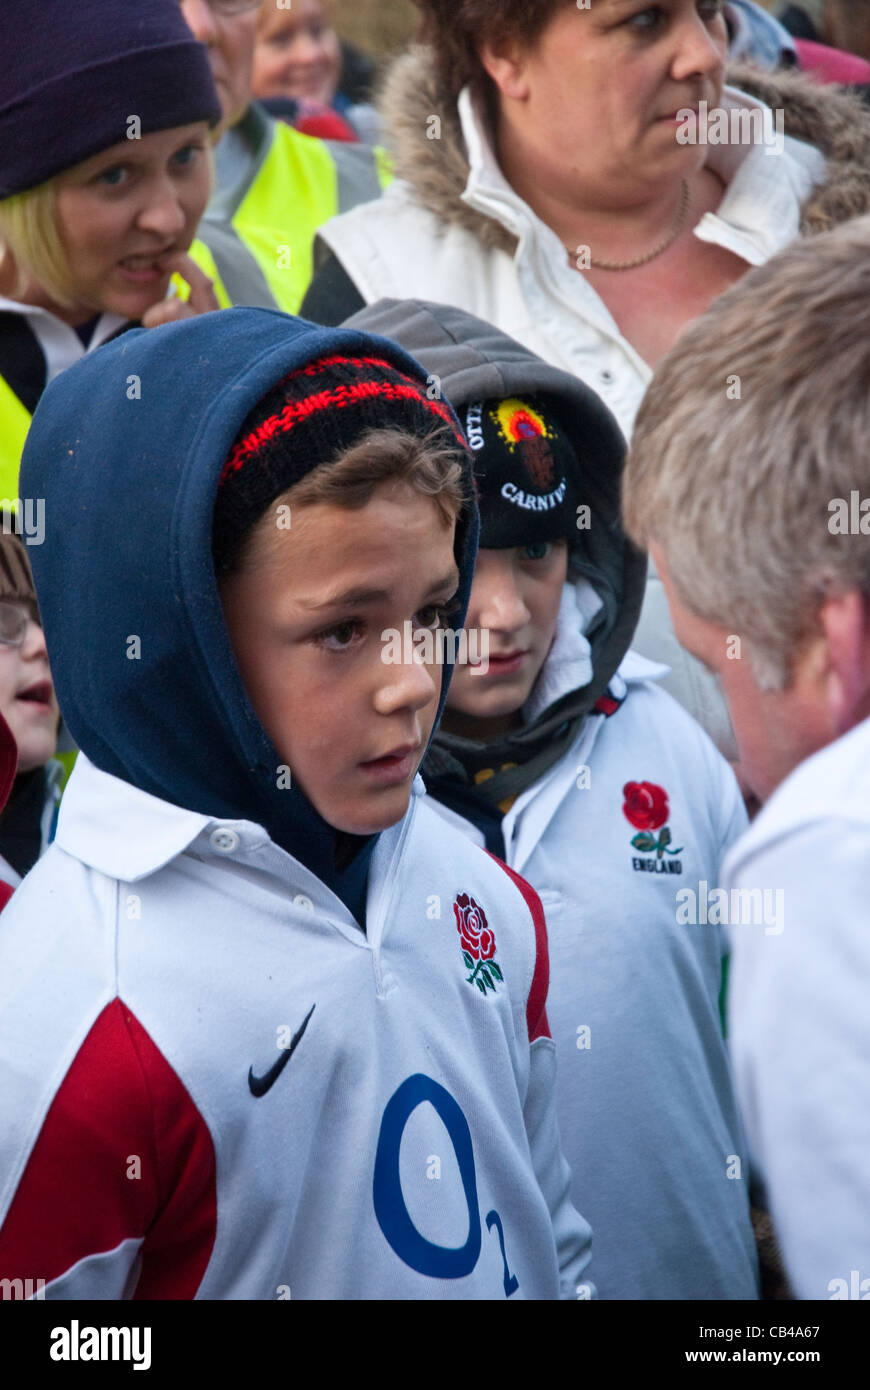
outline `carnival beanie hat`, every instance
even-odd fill
[[[0,51],[6,55],[0,74],[0,199],[26,191],[123,140],[200,121],[218,122],[222,114],[205,46],[195,40],[186,23],[177,0],[149,0],[145,3],[115,0],[4,0],[0,6]]]
[[[467,459],[467,446],[447,405],[429,398],[424,384],[380,356],[326,355],[287,376],[263,398],[245,420],[222,470],[215,509],[211,544],[217,574],[230,568],[240,540],[279,496],[321,464],[334,462],[372,429],[401,429],[418,436],[432,436],[444,430],[444,442],[455,447]]]
[[[575,450],[557,420],[551,405],[541,394],[484,401],[471,401],[460,411],[472,453],[481,517],[480,548],[503,549],[571,538],[575,535],[580,471]]]

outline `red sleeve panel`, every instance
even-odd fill
[[[31,1153],[0,1234],[0,1277],[43,1279],[49,1284],[83,1259],[112,1250],[129,1237],[141,1240],[142,1269],[134,1298],[188,1299],[195,1295],[211,1255],[216,1227],[215,1157],[210,1133],[181,1081],[131,1012],[116,998],[96,1019],[54,1097]]]
[[[546,1002],[549,984],[549,962],[546,923],[542,904],[538,895],[528,882],[496,856],[487,851],[492,859],[501,867],[521,893],[530,911],[534,927],[536,951],[535,966],[527,1003],[527,1025],[530,1044],[540,1037],[550,1038],[551,1034],[546,1012]]]

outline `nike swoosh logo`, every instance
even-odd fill
[[[312,1006],[298,1030],[294,1033],[288,1048],[282,1051],[282,1055],[262,1077],[256,1077],[253,1072],[253,1067],[249,1068],[248,1081],[250,1092],[255,1098],[260,1098],[266,1094],[274,1084],[289,1061],[303,1036],[316,1006]]]

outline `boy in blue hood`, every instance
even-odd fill
[[[383,659],[383,629],[437,627],[452,603],[460,623],[469,593],[477,526],[463,439],[450,409],[428,395],[425,373],[401,350],[367,334],[325,331],[265,310],[235,310],[148,333],[134,331],[57,379],[38,408],[23,463],[22,493],[45,499],[46,539],[32,559],[62,711],[82,751],[62,805],[56,840],[7,909],[0,949],[0,1277],[46,1280],[46,1298],[587,1298],[588,1227],[571,1207],[553,1100],[554,1050],[546,1022],[546,933],[539,901],[525,882],[451,830],[425,805],[415,775],[445,697],[450,672],[422,659],[392,666]]]

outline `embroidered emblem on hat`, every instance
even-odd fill
[[[682,846],[671,850],[672,834],[666,823],[669,818],[669,801],[665,789],[650,782],[627,782],[623,789],[624,803],[622,809],[626,818],[638,832],[631,840],[631,845],[642,854],[655,853],[655,859],[633,858],[632,863],[634,871],[662,873],[682,873],[682,863],[676,859],[665,860],[664,855],[676,856],[682,853]]]
[[[555,481],[555,461],[549,440],[554,437],[544,417],[530,405],[518,399],[510,398],[503,401],[490,412],[491,419],[497,425],[502,438],[513,454],[516,449],[532,483],[538,488],[544,490],[552,487]]]
[[[494,933],[488,922],[483,908],[465,892],[456,896],[453,906],[457,927],[460,936],[464,963],[471,972],[466,978],[468,983],[476,984],[481,993],[486,994],[487,989],[495,990],[497,981],[503,981],[504,977],[501,969],[495,960],[496,946]]]

